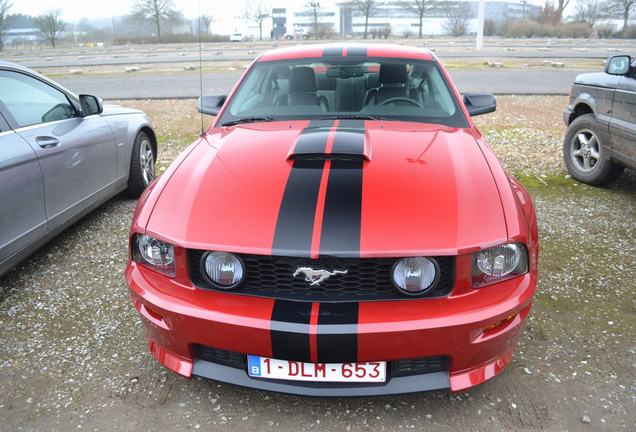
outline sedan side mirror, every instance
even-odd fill
[[[490,94],[463,94],[463,100],[466,107],[470,116],[475,116],[490,113],[496,111],[496,100],[494,96]]]
[[[621,76],[626,75],[629,71],[631,63],[631,57],[627,55],[619,55],[610,57],[606,63],[605,72],[611,75],[617,75]]]
[[[103,105],[101,99],[96,96],[90,95],[82,94],[78,96],[81,109],[81,116],[84,117],[92,115],[97,115],[103,113]]]
[[[223,96],[203,96],[197,99],[197,108],[198,112],[204,114],[209,115],[216,116],[219,112],[227,98],[224,94]]]

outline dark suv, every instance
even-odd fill
[[[564,120],[567,127],[563,148],[564,157],[567,168],[574,179],[593,185],[601,185],[616,179],[622,172],[624,168],[636,169],[636,61],[625,55],[611,57],[607,62],[605,72],[581,74],[576,77],[570,92],[569,106],[564,110]]]

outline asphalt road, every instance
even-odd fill
[[[473,39],[442,38],[419,40],[392,39],[387,42],[428,48],[434,51],[440,58],[467,59],[475,58],[496,59],[547,59],[551,60],[574,59],[604,59],[614,54],[622,52],[628,53],[633,50],[633,40],[591,40],[511,39],[487,38],[483,50],[475,52]],[[125,45],[101,47],[81,47],[61,49],[11,50],[3,52],[3,59],[17,62],[25,66],[39,69],[61,67],[75,68],[80,67],[194,62],[199,60],[199,46],[193,43],[149,45]],[[251,61],[262,51],[273,48],[293,45],[298,42],[276,41],[229,43],[205,43],[202,47],[202,60],[206,62],[233,61]],[[315,43],[313,40],[303,43]],[[379,41],[366,41],[372,43]]]
[[[105,75],[80,75],[55,78],[58,82],[77,93],[95,94],[105,99],[184,98],[197,97],[199,93],[199,76],[197,72],[185,72],[158,74],[139,72],[138,73]],[[449,72],[461,93],[480,92],[499,94],[550,94],[563,95],[568,94],[569,88],[576,75],[587,71],[579,70],[486,69],[454,69]],[[240,76],[241,71],[206,73],[203,78],[204,94],[227,94]]]
[[[45,57],[39,56],[31,58],[11,59],[27,67],[34,68],[68,67],[73,68],[79,67],[112,66],[155,64],[190,63],[199,61],[198,51],[193,50],[176,53],[166,53],[160,54],[151,52],[143,53],[134,52],[130,53],[96,55],[86,56],[65,56]],[[583,51],[574,51],[570,48],[546,51],[521,49],[517,51],[511,47],[504,48],[488,49],[478,52],[465,49],[435,49],[435,53],[441,58],[464,59],[484,58],[493,60],[512,59],[544,59],[551,60],[576,59],[596,59],[600,61],[609,57],[612,53],[605,50]],[[237,50],[232,52],[224,51],[202,52],[202,61],[206,63],[229,61],[239,61],[248,62],[253,60],[261,52],[256,50]]]

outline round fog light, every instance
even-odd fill
[[[439,266],[434,259],[423,257],[410,257],[399,260],[393,267],[392,276],[393,281],[397,288],[404,294],[417,296],[425,294],[434,288],[439,279]]]
[[[235,287],[240,284],[243,280],[245,272],[243,262],[236,256],[232,254],[224,252],[210,252],[204,255],[202,262],[203,272],[208,281],[219,288],[224,289],[230,289]]]

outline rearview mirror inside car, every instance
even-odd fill
[[[631,62],[631,57],[627,55],[619,55],[610,57],[606,63],[605,72],[611,75],[618,75],[622,76],[627,74],[630,68]]]
[[[224,103],[227,97],[228,96],[222,95],[224,96],[203,96],[197,99],[197,108],[198,112],[203,114],[215,116],[218,114]]]
[[[463,94],[463,100],[466,107],[470,116],[475,116],[490,113],[496,111],[496,100],[494,96],[490,94]]]
[[[96,96],[91,95],[81,94],[79,96],[79,100],[81,109],[81,113],[82,117],[101,114],[103,110],[103,105],[101,99]]]

